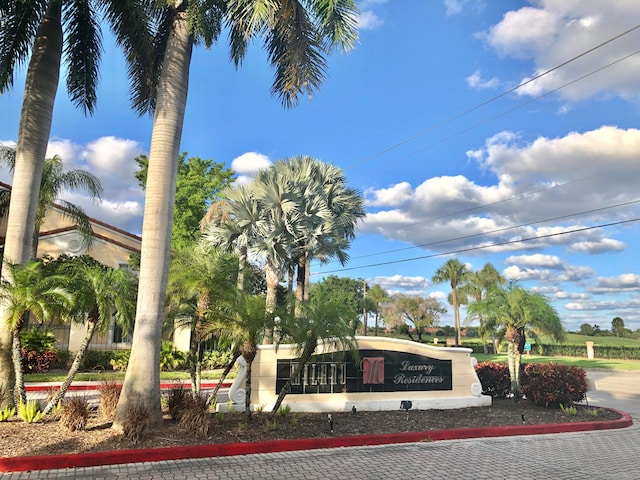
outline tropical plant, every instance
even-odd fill
[[[480,302],[496,288],[505,283],[505,279],[495,268],[491,263],[487,263],[482,269],[476,272],[471,272],[467,275],[466,282],[461,289],[464,295],[476,302]],[[476,319],[480,322],[478,332],[483,342],[484,353],[488,354],[486,343],[488,338],[491,337],[494,353],[496,353],[496,345],[494,333],[480,311],[467,315],[471,319]]]
[[[466,283],[469,273],[468,267],[455,258],[449,260],[435,272],[432,278],[433,283],[440,283],[449,282],[451,287],[451,303],[453,307],[454,315],[454,326],[456,330],[456,346],[462,345],[459,306],[460,306],[459,297],[459,288]]]
[[[56,275],[46,275],[42,261],[32,261],[21,265],[16,265],[5,262],[3,270],[9,271],[12,281],[1,279],[0,284],[0,301],[4,305],[2,322],[2,326],[10,331],[12,335],[12,357],[15,382],[13,399],[16,405],[26,402],[21,356],[20,332],[29,314],[41,322],[58,318],[62,318],[68,315],[73,304],[72,296],[63,286],[67,283],[66,278]]]
[[[29,58],[18,135],[10,205],[7,221],[7,234],[4,247],[4,260],[13,264],[21,264],[29,260],[35,228],[39,193],[63,54],[67,61],[67,89],[72,101],[87,113],[92,113],[96,103],[96,90],[101,49],[100,13],[115,31],[116,41],[122,46],[129,64],[128,74],[136,84],[149,84],[145,79],[149,72],[145,67],[150,64],[146,57],[149,47],[147,2],[110,0],[90,2],[75,0],[45,0],[34,2],[15,1],[2,3],[0,27],[0,94],[12,87],[14,70]],[[11,331],[0,326],[0,384],[12,387],[15,381],[10,364]],[[12,282],[9,269],[2,268],[2,278]],[[6,307],[0,303],[0,311]]]
[[[35,400],[25,400],[18,403],[18,415],[21,419],[27,423],[35,423],[39,421],[43,416],[38,404]]]
[[[527,335],[537,339],[538,333],[545,334],[556,341],[563,341],[566,335],[558,314],[543,295],[537,292],[531,292],[521,287],[516,282],[510,282],[505,286],[492,291],[490,295],[479,302],[475,302],[468,307],[472,313],[482,313],[490,324],[500,329],[499,335],[507,340],[508,346],[508,362],[512,393],[515,399],[520,398],[520,383],[521,359],[527,339]]]
[[[161,31],[166,41],[155,42],[163,47],[155,63],[160,68],[155,96],[144,83],[138,91],[138,106],[154,109],[154,123],[150,149],[141,250],[140,289],[130,365],[126,374],[114,427],[121,428],[124,412],[137,394],[148,407],[152,424],[161,423],[159,376],[157,369],[157,355],[162,327],[161,322],[168,271],[172,210],[174,206],[179,147],[186,105],[190,61],[193,45],[201,40],[207,47],[215,41],[224,24],[230,33],[231,57],[237,67],[241,63],[249,43],[257,37],[265,40],[269,60],[277,70],[272,92],[280,97],[286,106],[294,106],[302,92],[314,92],[324,77],[325,55],[336,45],[349,50],[357,38],[354,0],[277,1],[268,3],[237,0],[214,2],[199,0],[168,2]]]
[[[127,333],[132,327],[135,314],[135,306],[137,287],[137,278],[129,270],[110,268],[87,256],[74,257],[63,256],[53,262],[59,274],[68,277],[70,290],[73,292],[74,306],[72,313],[72,320],[86,324],[87,328],[84,339],[77,352],[67,375],[57,393],[48,403],[43,411],[45,415],[63,398],[81,366],[92,339],[96,331],[103,332],[108,331],[112,320]]]
[[[379,326],[379,321],[381,316],[382,306],[387,300],[389,297],[388,293],[379,285],[374,285],[369,289],[368,296],[374,304],[373,311],[375,314],[375,326],[374,335],[378,336]]]
[[[207,324],[222,325],[231,321],[237,300],[237,292],[235,285],[237,270],[237,258],[231,255],[204,243],[198,243],[175,251],[171,260],[167,292],[167,302],[169,309],[167,317],[168,321],[177,326],[187,326],[190,331],[190,341],[188,363],[191,376],[192,391],[195,399],[200,393],[201,374],[204,352],[203,344],[216,333],[216,329],[208,328]]]
[[[99,199],[102,192],[102,186],[100,180],[89,172],[78,169],[63,171],[63,160],[57,155],[45,161],[40,186],[36,216],[32,238],[31,259],[35,259],[37,255],[38,242],[40,229],[48,213],[56,203],[63,207],[60,211],[63,215],[73,220],[82,236],[84,247],[88,248],[93,240],[93,233],[89,218],[81,207],[59,198],[61,192],[67,190],[84,190],[89,193],[92,199]],[[2,190],[0,194],[0,217],[4,217],[9,210],[11,190]],[[5,163],[12,172],[15,168],[15,156],[4,156]]]
[[[283,340],[295,344],[296,365],[291,374],[283,386],[273,407],[271,414],[275,415],[289,392],[293,381],[300,373],[320,345],[324,348],[339,352],[351,351],[357,357],[357,343],[352,328],[354,313],[343,304],[335,301],[325,295],[314,295],[312,291],[309,302],[303,304],[300,315],[293,318],[289,317],[282,325]]]

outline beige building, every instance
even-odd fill
[[[81,235],[76,224],[66,214],[65,208],[56,204],[48,214],[40,230],[37,256],[49,255],[55,258],[61,254],[78,255],[88,254],[105,265],[116,268],[129,268],[129,258],[131,254],[140,254],[141,237],[95,219],[89,218],[93,232],[93,242],[89,249],[84,248]],[[58,349],[68,349],[73,352],[77,350],[84,337],[86,326],[81,324],[58,326],[54,330],[59,340]],[[129,338],[123,338],[121,330],[112,324],[107,334],[95,334],[90,347],[99,350],[130,348]],[[0,244],[4,247],[7,225],[6,217],[0,221]],[[0,189],[9,190],[11,186],[0,182]]]

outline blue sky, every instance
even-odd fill
[[[260,44],[253,45],[240,71],[229,62],[225,36],[210,51],[200,47],[194,51],[182,151],[228,164],[244,179],[275,160],[306,154],[343,167],[351,186],[358,188],[366,199],[367,215],[350,250],[351,259],[344,269],[337,263],[313,266],[314,279],[331,274],[363,278],[390,291],[434,296],[446,303],[449,285],[433,285],[429,278],[453,255],[476,271],[489,261],[508,278],[547,294],[569,330],[585,322],[609,329],[613,318],[620,315],[629,329],[640,329],[640,277],[638,256],[640,160],[639,108],[640,104],[640,27],[622,35],[640,24],[640,4],[633,0],[610,0],[604,10],[602,0],[542,0],[499,2],[484,0],[370,0],[360,2],[360,40],[353,52],[333,54],[328,60],[328,78],[313,98],[302,98],[299,106],[287,111],[269,94],[273,75]],[[68,167],[86,168],[102,178],[106,190],[101,204],[94,204],[72,192],[64,197],[83,205],[92,216],[139,234],[144,197],[133,176],[135,155],[149,152],[151,118],[139,118],[129,109],[126,74],[122,59],[106,33],[97,113],[87,119],[69,103],[62,79],[54,114],[49,154],[60,153]],[[24,69],[19,75],[12,91],[0,97],[0,142],[10,145],[16,140],[24,80]],[[440,323],[452,324],[451,308]]]

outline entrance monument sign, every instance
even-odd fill
[[[357,411],[394,410],[400,409],[402,404],[411,405],[413,409],[443,409],[484,406],[491,406],[491,398],[481,394],[482,388],[473,367],[475,360],[471,357],[469,348],[439,347],[403,340],[380,337],[357,337],[358,353],[323,350],[320,345],[317,352],[293,381],[291,389],[283,403],[293,411],[308,412],[326,412],[349,411],[355,406]],[[261,345],[252,366],[252,388],[251,399],[252,409],[271,410],[281,390],[295,369],[297,362],[292,345],[280,345],[277,350],[273,345]],[[229,393],[230,399],[240,407],[244,406],[244,388],[246,371],[243,366],[244,362],[239,362],[239,373]]]

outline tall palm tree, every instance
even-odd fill
[[[353,333],[352,325],[355,317],[354,312],[341,303],[333,301],[326,295],[312,295],[308,303],[303,304],[301,314],[284,323],[282,328],[284,339],[296,345],[296,352],[297,360],[296,365],[280,392],[271,412],[273,415],[277,412],[286,396],[290,391],[293,380],[298,377],[304,367],[320,345],[331,347],[340,352],[348,350],[357,353],[357,343]]]
[[[96,89],[101,48],[100,14],[104,11],[104,17],[115,32],[116,40],[123,48],[129,64],[129,75],[135,84],[147,84],[148,64],[145,52],[149,50],[147,5],[145,0],[123,2],[119,0],[92,1],[82,0],[2,1],[0,29],[0,94],[12,87],[14,70],[29,58],[17,143],[16,158],[4,251],[4,261],[16,264],[25,263],[30,257],[40,187],[47,145],[51,129],[52,116],[63,54],[67,61],[67,89],[72,101],[87,113],[92,113],[96,103]],[[7,329],[0,327],[0,387],[11,387],[13,381],[7,372],[11,334]],[[11,271],[3,269],[2,275],[5,280],[11,281]],[[6,307],[0,303],[0,311]]]
[[[228,324],[235,315],[235,305],[237,301],[237,291],[235,287],[235,279],[237,272],[237,262],[235,257],[202,243],[182,248],[173,253],[170,265],[167,292],[167,302],[169,309],[168,320],[188,325],[190,329],[190,347],[188,361],[194,398],[200,394],[201,373],[203,354],[203,343],[209,339],[216,330],[209,327],[210,324],[219,325]]]
[[[368,296],[372,301],[374,305],[375,319],[375,334],[377,337],[378,333],[379,323],[381,307],[384,302],[388,300],[389,296],[387,292],[379,285],[374,285],[369,289]]]
[[[186,105],[190,62],[193,45],[198,40],[210,46],[225,24],[230,33],[231,59],[239,66],[250,42],[259,37],[265,41],[269,60],[276,70],[272,91],[287,106],[296,105],[300,93],[312,93],[324,78],[325,56],[335,46],[351,49],[356,39],[355,0],[312,0],[303,2],[296,0],[266,2],[251,0],[230,0],[222,3],[198,0],[168,2],[162,33],[166,33],[162,58],[157,63],[161,67],[154,106],[154,121],[149,160],[141,251],[140,289],[131,356],[113,426],[120,430],[127,407],[140,398],[148,408],[152,424],[161,423],[158,353],[161,331],[161,320],[168,270],[172,212],[175,196],[178,155]],[[270,281],[278,274],[277,269],[271,268],[269,274]]]
[[[61,286],[66,283],[64,277],[46,275],[41,261],[32,261],[21,265],[17,265],[5,262],[5,268],[10,272],[12,281],[0,280],[0,300],[5,306],[1,320],[2,326],[11,332],[12,338],[12,359],[15,382],[13,393],[13,401],[17,404],[24,403],[26,399],[21,358],[20,332],[29,314],[40,322],[66,316],[72,307],[72,297],[68,290]]]
[[[69,278],[69,290],[73,293],[74,307],[72,313],[72,319],[87,324],[85,336],[76,354],[65,379],[56,393],[49,401],[43,411],[45,415],[49,413],[65,395],[82,363],[94,335],[96,331],[105,332],[109,329],[112,319],[120,326],[125,334],[132,328],[135,315],[135,301],[137,290],[137,277],[128,270],[108,267],[87,256],[56,259],[58,274]]]
[[[456,330],[456,346],[462,345],[459,307],[460,303],[458,297],[458,288],[466,282],[469,271],[466,265],[461,263],[459,260],[454,258],[449,260],[435,272],[432,278],[433,283],[440,283],[449,282],[451,287],[451,302],[454,312],[454,326]]]
[[[62,214],[73,220],[82,236],[85,248],[89,247],[93,240],[93,233],[90,220],[82,207],[58,198],[63,190],[84,190],[89,193],[92,199],[99,199],[102,192],[101,181],[88,171],[77,169],[63,171],[63,160],[57,155],[45,160],[38,200],[35,224],[32,236],[31,259],[36,260],[40,229],[48,213],[56,203],[63,207]],[[2,191],[0,195],[0,218],[4,217],[9,209],[11,191]],[[15,167],[15,155],[0,157],[0,161],[4,162],[12,172]]]
[[[490,294],[496,288],[505,283],[505,279],[495,268],[491,263],[487,263],[482,269],[476,272],[472,272],[468,275],[466,284],[462,288],[464,294],[469,297],[475,302],[480,302]],[[488,323],[481,312],[471,313],[470,317],[479,319],[479,334],[483,341],[484,353],[488,354],[486,343],[488,336],[494,338],[493,331],[489,327]],[[496,353],[495,341],[493,342],[494,353]]]
[[[501,335],[508,341],[508,359],[511,382],[511,389],[515,400],[520,399],[520,372],[521,358],[528,335],[536,337],[538,332],[546,334],[556,341],[563,341],[566,335],[559,316],[546,297],[538,292],[531,292],[521,287],[514,282],[493,291],[484,299],[469,306],[470,310],[474,313],[482,312],[491,323],[502,330]]]

